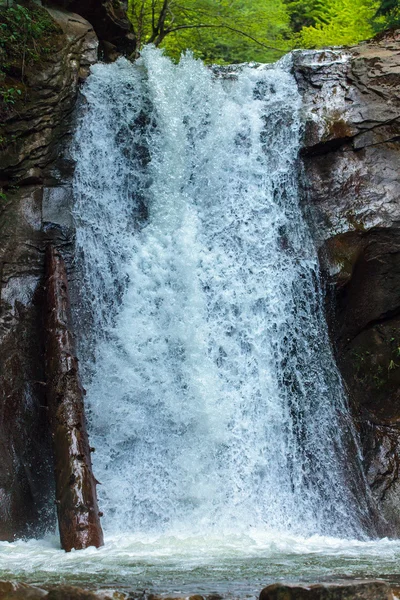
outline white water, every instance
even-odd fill
[[[277,531],[250,535],[230,535],[225,537],[205,535],[195,538],[189,535],[180,537],[130,535],[106,536],[106,545],[100,549],[90,548],[84,551],[65,553],[59,549],[59,541],[56,537],[38,541],[8,543],[0,542],[0,575],[2,579],[17,578],[37,584],[67,582],[83,586],[110,587],[138,591],[142,590],[182,594],[209,593],[213,591],[242,598],[257,598],[264,585],[281,580],[312,582],[352,577],[365,578],[380,577],[399,584],[398,570],[400,547],[398,541],[354,541],[317,536],[306,538],[281,534]]]
[[[237,596],[257,595],[266,583],[283,579],[310,581],[352,576],[363,577],[385,576],[396,582],[400,552],[399,541],[369,541],[368,501],[342,386],[332,356],[323,315],[316,254],[299,207],[297,157],[300,141],[300,99],[286,63],[274,67],[238,68],[221,78],[188,57],[177,67],[150,48],[135,67],[123,60],[113,65],[96,65],[83,90],[87,101],[77,135],[75,179],[77,239],[83,303],[78,312],[81,354],[90,418],[91,444],[95,446],[94,462],[105,529],[105,547],[66,554],[60,550],[57,538],[0,544],[0,578],[16,577],[38,583],[66,581],[83,585],[103,585],[181,593],[205,593],[215,590]]]
[[[77,165],[75,181],[77,240],[83,272],[83,294],[92,317],[94,362],[86,366],[91,442],[97,449],[94,459],[95,475],[102,483],[99,494],[106,532],[218,534],[272,529],[306,535],[363,536],[368,509],[342,386],[332,356],[322,309],[316,253],[299,207],[297,158],[300,142],[300,97],[288,67],[243,67],[225,80],[188,56],[176,67],[158,51],[149,48],[135,67],[125,60],[94,67],[84,90],[88,105],[77,135]],[[89,356],[87,344],[81,354]]]

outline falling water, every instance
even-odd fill
[[[96,477],[102,482],[99,493],[106,532],[177,534],[181,532],[217,538],[233,532],[272,531],[308,536],[312,534],[363,537],[368,514],[364,483],[343,389],[332,355],[323,313],[316,252],[299,205],[300,98],[287,61],[276,66],[245,66],[214,72],[188,55],[177,66],[151,47],[134,66],[123,58],[111,65],[95,65],[83,91],[87,101],[76,138],[75,215],[84,307],[77,316],[82,324],[81,346]]]

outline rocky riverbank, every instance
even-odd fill
[[[258,600],[395,600],[396,588],[392,588],[383,581],[372,581],[330,583],[306,585],[302,584],[274,584],[262,589]],[[109,589],[94,591],[82,589],[77,587],[64,585],[52,587],[47,590],[38,587],[16,582],[0,581],[0,600],[40,600],[45,598],[49,600],[224,600],[224,596],[215,593],[206,595],[196,594],[187,596],[171,595],[158,595],[144,592],[133,592]],[[225,598],[234,599],[236,595],[230,595]]]

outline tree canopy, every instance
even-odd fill
[[[267,61],[276,59],[289,49],[291,32],[289,16],[283,0],[129,0],[128,15],[132,23],[138,43],[138,51],[144,43],[153,43],[166,48],[167,54],[178,59],[183,50],[190,49],[198,56],[207,61],[212,61],[216,59],[220,62]]]
[[[375,0],[330,0],[329,3],[319,2],[312,12],[314,23],[308,26],[303,26],[299,34],[300,46],[308,48],[336,45],[351,45],[372,37],[376,31],[376,16],[380,4]]]
[[[400,26],[400,5],[399,0],[381,0],[377,15],[380,15],[386,18],[387,25],[392,26]]]
[[[399,0],[128,0],[128,12],[137,42],[137,55],[144,44],[151,43],[164,48],[173,59],[178,59],[181,53],[188,49],[207,62],[228,63],[250,61],[269,62],[275,60],[294,47],[315,48],[334,45],[350,45],[369,38],[386,27],[400,23]]]

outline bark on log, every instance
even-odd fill
[[[62,548],[68,552],[73,548],[77,549],[104,545],[96,494],[96,481],[92,472],[89,442],[85,424],[84,403],[84,392],[80,380],[73,333],[66,271],[64,261],[56,249],[50,245],[46,252],[46,364],[48,404],[54,454],[56,487],[56,501],[60,535]]]

